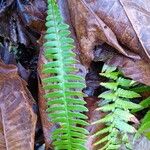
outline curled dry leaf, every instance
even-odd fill
[[[148,62],[144,60],[136,60],[136,61],[132,59],[122,56],[124,55],[118,54],[118,53],[114,51],[114,49],[106,44],[102,44],[104,45],[99,46],[95,52],[94,53],[94,61],[104,61],[109,65],[111,65],[118,66],[124,74],[126,76],[133,79],[134,80],[147,85],[150,85],[150,66]]]
[[[150,68],[149,64],[150,60],[149,45],[150,32],[149,34],[150,19],[149,14],[150,2],[147,0],[142,1],[130,0],[132,1],[126,0],[101,0],[103,1],[97,0],[73,0],[68,2],[72,21],[80,47],[81,55],[82,60],[85,65],[89,66],[89,65],[93,59],[95,60],[96,58],[93,50],[99,45],[107,45],[112,46],[104,52],[106,48],[103,47],[103,52],[99,53],[98,57],[99,61],[103,61],[113,65],[121,66],[120,67],[123,71],[125,75],[135,80],[145,84],[150,85]]]
[[[33,99],[26,87],[26,83],[18,76],[17,72],[17,68],[13,65],[6,65],[0,61],[0,150],[33,150],[34,148],[34,141],[35,129],[37,117],[32,108],[34,104]]]
[[[110,45],[124,55],[130,58],[134,58],[139,59],[142,57],[146,60],[149,56],[147,54],[148,52],[144,50],[144,48],[142,44],[139,39],[138,35],[133,27],[125,10],[120,1],[116,0],[101,0],[103,1],[97,0],[70,0],[72,1],[68,1],[72,20],[72,22],[76,32],[77,38],[79,42],[81,50],[82,58],[84,64],[89,65],[92,59],[93,59],[93,55],[92,51],[96,45],[98,45],[101,43],[106,43]],[[145,34],[144,38],[148,39],[145,41],[148,41],[149,36],[148,38]],[[132,15],[136,15],[137,11],[136,11]],[[137,20],[141,21],[140,19],[136,17]],[[146,12],[146,8],[142,8],[145,10]],[[149,18],[145,17],[145,20]],[[138,27],[139,25],[136,24]],[[142,31],[139,32],[142,33]]]

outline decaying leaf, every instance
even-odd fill
[[[101,43],[107,43],[118,50],[118,51],[126,56],[133,58],[139,58],[137,54],[140,54],[139,50],[141,51],[142,47],[139,43],[138,39],[133,29],[131,24],[122,8],[120,3],[116,0],[111,1],[107,0],[99,1],[91,0],[93,1],[83,0],[71,0],[73,1],[68,1],[71,15],[71,17],[77,36],[77,38],[79,42],[82,54],[84,64],[88,65],[91,61],[93,57],[92,52],[95,46]],[[117,14],[116,11],[121,11]],[[129,48],[125,48],[124,46],[128,47]],[[119,14],[119,17],[116,15]]]
[[[136,61],[132,59],[125,57],[122,55],[115,52],[113,48],[105,44],[99,46],[94,53],[94,61],[104,61],[108,64],[111,65],[118,66],[120,69],[125,75],[126,76],[133,79],[134,80],[147,85],[150,85],[150,67],[149,63],[145,60],[141,59],[142,60],[136,60]]]
[[[150,85],[149,79],[150,75],[149,76],[150,71],[149,62],[150,62],[149,45],[150,36],[149,29],[150,24],[149,13],[150,3],[148,0],[140,1],[133,0],[129,1],[121,0],[88,0],[68,0],[72,22],[74,27],[79,44],[81,53],[81,59],[86,66],[90,66],[89,65],[94,58],[95,60],[94,52],[93,50],[99,45],[107,44],[111,46],[110,52],[106,52],[104,57],[102,52],[99,56],[102,60],[100,60],[106,62],[111,59],[111,65],[119,64],[123,71],[126,76],[130,77],[135,80],[141,82],[145,84]],[[110,56],[106,55],[109,53]],[[115,52],[115,54],[111,52]]]
[[[4,1],[1,1],[0,4],[0,19],[2,20],[0,23],[0,36],[5,38],[10,39],[11,42],[16,43],[14,44],[21,43],[27,45],[31,44],[32,43],[36,44],[37,39],[41,36],[40,35],[41,31],[45,29],[45,18],[46,12],[45,14],[46,6],[46,2],[43,0],[30,1],[26,0],[25,1],[19,0],[8,0]]]
[[[143,48],[148,58],[150,59],[150,27],[150,1],[148,0],[139,1],[133,0],[120,0],[121,3],[131,23],[133,28],[136,33]]]
[[[47,149],[52,147],[52,143],[51,134],[52,130],[55,128],[54,124],[51,123],[48,116],[47,111],[46,113],[47,107],[47,102],[45,98],[42,96],[45,94],[41,80],[42,79],[46,77],[45,74],[42,73],[42,69],[44,64],[46,63],[46,59],[45,59],[43,54],[43,50],[41,47],[40,56],[39,54],[38,69],[38,73],[39,77],[38,81],[39,97],[38,102],[39,106],[39,110],[41,118],[42,125],[44,136],[46,148]]]
[[[17,72],[17,68],[13,65],[5,65],[1,60],[0,63],[0,150],[34,150],[34,139],[36,122],[37,118],[35,112],[34,114],[33,108],[34,104],[33,99],[26,87],[26,83],[18,76]]]
[[[4,44],[0,43],[0,59],[6,64],[15,64],[16,65],[17,64],[15,58],[14,53],[13,55],[13,51],[12,53],[10,49],[11,49],[11,43],[6,40],[5,39],[3,43]]]
[[[89,97],[85,98],[86,103],[87,101],[87,106],[88,110],[89,110],[87,114],[88,116],[88,121],[90,124],[95,121],[103,117],[105,114],[101,112],[97,111],[96,110],[98,103],[99,99],[95,97]],[[88,137],[86,144],[87,150],[96,150],[100,148],[101,147],[95,147],[94,148],[93,143],[96,142],[94,141],[99,139],[103,137],[101,136],[96,139],[92,135],[99,130],[104,128],[104,124],[100,124],[98,125],[91,125],[88,127],[86,128],[89,130],[90,134]],[[104,144],[100,145],[103,146],[103,145]]]

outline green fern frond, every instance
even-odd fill
[[[150,141],[150,112],[149,110],[143,119],[139,129],[138,130],[138,134],[142,134],[145,135]]]
[[[150,107],[150,97],[147,98],[143,100],[139,103],[141,106],[141,108],[137,108],[133,109],[132,113],[133,112],[136,113],[137,112],[149,107]]]
[[[140,102],[140,105],[144,108],[148,108],[150,105],[150,97],[147,98]]]
[[[118,99],[117,98],[116,103],[120,109],[121,108],[132,110],[133,108],[133,110],[137,109],[141,109],[144,108],[140,105],[132,102],[125,99]]]
[[[138,86],[140,85],[137,86],[132,88],[131,90],[138,93],[149,92],[150,92],[150,86],[143,85],[145,86],[142,85]]]
[[[105,77],[111,79],[115,80],[119,78],[118,77],[120,73],[118,72],[111,72],[107,73],[108,72],[104,73],[100,73],[100,75]]]
[[[136,134],[134,139],[138,138],[140,135],[145,135],[145,137],[147,137],[150,141],[150,111],[148,111],[142,120],[138,130],[137,134]],[[141,108],[136,108],[131,111],[134,113],[141,111],[141,110],[150,108],[150,97],[147,97],[147,98],[143,100],[139,103],[141,106]],[[131,89],[135,92],[141,93],[145,92],[149,92],[150,90],[150,86],[148,86],[139,85],[136,87],[134,87]]]
[[[131,102],[131,99],[137,98],[141,96],[139,94],[135,92],[130,90],[130,87],[134,86],[135,82],[133,80],[124,78],[121,72],[117,70],[117,68],[105,65],[103,67],[101,75],[108,78],[111,81],[109,81],[105,83],[101,83],[101,87],[102,86],[109,90],[102,93],[99,97],[103,99],[104,102],[102,106],[100,103],[100,107],[96,110],[108,113],[103,118],[92,123],[92,124],[96,124],[105,123],[106,127],[106,128],[96,132],[93,136],[95,137],[99,137],[101,135],[107,135],[102,138],[94,143],[94,146],[98,146],[102,144],[103,143],[105,143],[104,147],[103,147],[99,150],[110,150],[110,149],[114,150],[118,150],[121,146],[123,144],[125,145],[127,149],[131,149],[131,145],[128,138],[128,133],[134,133],[137,131],[136,130],[133,126],[129,124],[129,122],[138,123],[139,123],[135,116],[130,112],[130,110],[135,109],[141,109],[142,107],[141,105]]]
[[[136,82],[135,81],[128,79],[124,79],[126,78],[119,77],[117,80],[118,85],[125,87],[127,87],[134,86],[132,85]]]
[[[145,135],[150,141],[150,111],[148,111],[142,120],[140,126],[138,130],[138,132],[135,136],[135,140],[138,136],[142,135]],[[138,109],[133,110],[134,113],[140,111],[144,109],[148,109],[150,106],[150,97],[147,98],[140,102],[140,104],[142,107]],[[146,88],[145,86],[144,89]]]
[[[44,85],[44,89],[46,90],[45,98],[47,99],[47,104],[48,108],[47,109],[48,115],[53,123],[59,124],[59,128],[55,129],[55,130],[52,134],[54,149],[59,150],[63,149],[64,150],[86,150],[85,143],[88,132],[84,127],[89,124],[85,121],[88,117],[82,113],[89,111],[84,105],[86,104],[82,97],[83,95],[81,91],[84,86],[84,80],[81,76],[74,75],[77,70],[75,67],[75,63],[77,62],[75,58],[75,54],[71,51],[74,47],[73,44],[74,40],[69,37],[70,33],[68,25],[64,23],[56,1],[57,0],[48,0],[48,12],[47,10],[48,15],[46,19],[46,25],[47,29],[45,37],[46,42],[44,44],[44,55],[47,59],[47,63],[43,67],[43,73],[47,74],[48,77],[42,80]]]
[[[141,97],[139,94],[133,91],[127,90],[121,89],[123,88],[119,88],[117,89],[115,94],[119,97],[131,99]]]

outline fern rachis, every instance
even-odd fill
[[[47,111],[50,118],[53,123],[59,124],[60,127],[53,132],[52,135],[54,148],[58,150],[62,149],[69,150],[84,150],[86,149],[84,145],[86,141],[86,136],[88,133],[88,131],[82,127],[88,125],[85,120],[88,117],[82,113],[88,111],[86,107],[84,106],[85,102],[81,99],[83,96],[82,92],[78,91],[78,90],[83,88],[84,86],[83,80],[81,76],[74,75],[76,70],[75,65],[73,65],[76,63],[75,54],[70,50],[74,48],[73,44],[72,46],[73,40],[68,36],[70,33],[68,25],[64,23],[59,10],[56,0],[48,0],[48,15],[46,21],[47,31],[45,37],[46,41],[44,45],[45,50],[44,54],[48,61],[43,67],[43,73],[47,74],[49,77],[43,79],[44,87],[47,93],[44,97],[48,100],[47,103],[48,108]]]

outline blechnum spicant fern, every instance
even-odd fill
[[[132,80],[124,78],[120,71],[118,71],[115,67],[111,67],[106,65],[104,65],[102,72],[100,75],[105,77],[109,79],[109,81],[105,83],[101,83],[101,85],[107,89],[109,89],[103,93],[99,96],[102,100],[101,101],[100,106],[97,110],[99,111],[106,112],[106,113],[105,117],[93,123],[94,124],[98,124],[103,123],[107,126],[105,128],[95,133],[95,134],[92,136],[97,137],[101,136],[104,137],[94,143],[94,146],[98,147],[102,145],[105,145],[99,150],[118,150],[122,145],[123,143],[127,150],[128,149],[132,149],[132,147],[129,141],[128,137],[128,133],[132,133],[132,134],[136,132],[136,129],[130,124],[137,123],[138,123],[138,121],[134,115],[131,112],[132,109],[141,109],[141,105],[134,103],[130,100],[140,97],[141,96],[137,93],[129,89],[134,86],[135,82]]]
[[[85,144],[88,131],[83,127],[89,124],[85,121],[88,117],[83,113],[89,110],[84,106],[85,102],[82,97],[83,97],[82,89],[85,85],[84,84],[83,78],[75,74],[77,70],[75,67],[75,63],[77,62],[75,58],[75,54],[71,51],[74,47],[73,44],[74,40],[68,37],[70,33],[68,25],[64,23],[56,1],[57,0],[48,0],[48,15],[46,19],[46,25],[47,29],[45,37],[46,41],[44,45],[44,54],[48,62],[43,66],[43,71],[48,77],[44,79],[43,78],[44,88],[46,92],[45,98],[47,99],[47,105],[48,107],[47,111],[52,123],[58,124],[59,127],[52,133],[52,137],[54,149],[59,150],[85,150]]]

